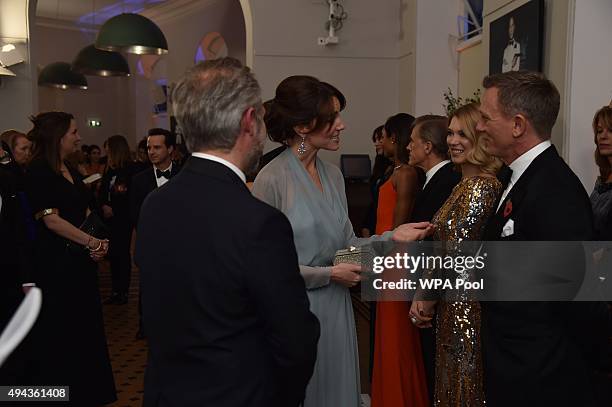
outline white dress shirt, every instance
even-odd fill
[[[450,163],[450,160],[444,160],[442,161],[431,168],[426,172],[426,179],[422,189],[426,188],[425,187],[432,178],[442,167],[448,163]]]
[[[169,179],[165,177],[157,177],[157,175],[156,170],[159,169],[155,166],[153,166],[153,170],[157,185],[158,188],[165,184],[165,183],[169,181]],[[172,168],[173,166],[172,162],[171,162],[168,168],[164,170],[160,169],[158,170],[163,171],[168,171],[172,172]]]
[[[246,177],[244,173],[237,166],[230,162],[224,159],[217,156],[204,153],[195,152],[191,154],[194,157],[205,159],[217,162],[224,165],[230,169],[246,184]]]
[[[500,199],[497,209],[498,211],[509,192],[532,162],[537,157],[552,145],[549,139],[538,144],[520,156],[509,165],[510,169],[513,171],[509,182]]]

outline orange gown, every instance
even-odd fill
[[[429,407],[429,402],[425,371],[422,357],[419,330],[411,323],[409,313],[411,303],[406,301],[383,301],[376,303],[376,314],[374,356],[371,391],[371,407]],[[376,234],[380,234],[393,228],[393,216],[397,195],[390,178],[380,187],[378,200]]]

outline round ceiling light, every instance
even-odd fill
[[[62,89],[67,89],[71,88],[78,89],[87,89],[88,85],[86,77],[82,74],[73,71],[70,64],[65,62],[56,62],[47,65],[40,73],[38,77],[38,85]]]
[[[120,53],[105,51],[98,49],[92,44],[82,49],[77,55],[72,65],[73,71],[87,75],[108,77],[111,76],[130,76],[129,66],[126,60]]]
[[[150,54],[160,55],[168,53],[168,45],[165,37],[163,33],[157,25],[149,19],[138,14],[130,13],[125,13],[113,17],[104,23],[99,32],[95,43],[95,47],[102,50],[109,51],[125,52],[137,54]]]

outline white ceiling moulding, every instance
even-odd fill
[[[140,14],[152,20],[158,24],[163,24],[167,22],[187,16],[210,7],[218,3],[225,2],[229,0],[175,0],[162,3],[153,7],[146,9],[139,13]]]

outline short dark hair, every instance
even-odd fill
[[[388,137],[395,136],[396,148],[396,156],[400,163],[407,163],[409,160],[409,154],[407,148],[410,141],[410,137],[415,119],[412,115],[405,113],[399,113],[392,116],[384,123],[384,129]]]
[[[484,78],[483,85],[484,89],[494,88],[498,89],[498,101],[502,114],[508,117],[521,113],[527,118],[541,138],[549,138],[558,115],[560,107],[560,95],[555,85],[541,73],[528,71],[513,71],[504,73],[490,75]]]
[[[148,131],[148,136],[158,136],[160,135],[164,136],[164,142],[167,148],[176,146],[176,137],[174,133],[166,129],[160,128],[153,128]]]
[[[425,115],[416,119],[414,128],[421,139],[432,144],[432,150],[435,155],[445,160],[449,159],[447,140],[448,128],[448,120],[445,116],[431,115]]]
[[[340,111],[346,106],[346,100],[343,94],[335,87],[312,76],[298,75],[286,78],[277,86],[274,99],[267,101],[264,105],[266,111],[264,118],[269,138],[273,141],[285,144],[297,136],[294,130],[294,126],[308,125],[315,121],[315,127],[310,131],[316,131],[326,126],[331,126],[337,115],[333,108],[332,98],[336,97],[340,104]]]

